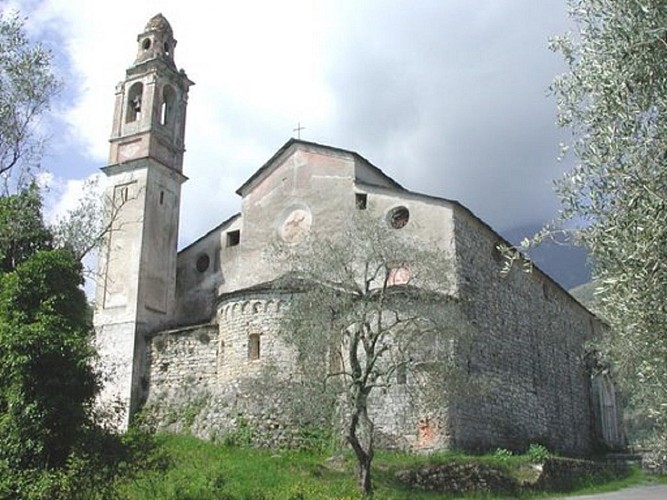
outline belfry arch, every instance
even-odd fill
[[[170,85],[165,85],[162,90],[159,114],[159,124],[165,126],[170,126],[174,122],[176,105],[176,93]]]
[[[127,98],[126,113],[126,123],[137,121],[141,115],[143,100],[143,84],[140,82],[135,82],[130,87]]]

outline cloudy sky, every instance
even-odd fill
[[[560,56],[547,50],[548,38],[568,30],[565,0],[246,0],[242,1],[58,0],[0,0],[0,4],[18,7],[27,17],[30,36],[52,46],[65,89],[50,122],[51,147],[43,165],[53,173],[52,205],[66,205],[73,200],[80,181],[96,173],[106,160],[116,82],[122,80],[136,53],[136,39],[150,17],[161,11],[171,23],[178,43],[175,60],[197,84],[190,91],[184,172],[190,179],[183,188],[181,247],[239,210],[240,200],[234,191],[290,137],[299,122],[305,127],[301,138],[357,151],[408,189],[460,201],[499,231],[552,218],[557,206],[551,183],[566,167],[557,161],[559,142],[568,136],[555,126],[555,101],[546,94],[550,82],[564,67]]]

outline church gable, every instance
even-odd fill
[[[295,139],[291,139],[280,149],[235,192],[244,198],[253,195],[258,189],[260,198],[264,193],[270,192],[272,187],[289,180],[284,174],[286,169],[293,168],[303,168],[299,175],[293,178],[302,186],[308,183],[311,177],[315,176],[320,177],[326,176],[352,179],[356,182],[403,191],[403,187],[398,183],[356,152],[310,142]]]
[[[321,174],[327,173],[341,177],[352,178],[352,154],[346,151],[294,139],[291,139],[282,147],[235,192],[244,198],[251,196],[260,197],[270,191],[275,187],[286,182],[289,186],[291,182],[298,181],[302,185],[313,171],[299,170],[303,167],[317,167]]]
[[[355,161],[351,153],[300,141],[291,140],[237,191],[242,195],[242,215],[244,223],[243,245],[244,253],[262,248],[278,236],[290,242],[299,234],[303,236],[312,229],[318,232],[331,230],[330,225],[338,225],[347,212],[354,209],[354,179]]]

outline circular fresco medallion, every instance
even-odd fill
[[[388,278],[387,283],[389,286],[404,285],[409,283],[411,278],[411,273],[408,267],[403,265],[403,266],[398,267],[391,269]]]
[[[290,212],[284,220],[279,231],[281,239],[287,243],[294,244],[301,242],[309,232],[312,221],[311,212],[304,208],[296,208]]]

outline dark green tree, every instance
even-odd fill
[[[19,468],[42,468],[63,466],[89,421],[90,408],[98,386],[97,381],[89,362],[91,355],[86,298],[80,287],[82,281],[81,266],[69,250],[40,250],[13,271],[0,275],[0,458]]]
[[[49,230],[44,223],[41,213],[42,209],[42,201],[37,187],[34,183],[15,194],[0,197],[0,272],[4,273],[12,271],[23,262],[37,251],[51,249],[53,238]]]
[[[117,437],[109,435],[93,425],[91,407],[99,384],[90,362],[94,353],[90,344],[91,325],[85,296],[82,290],[82,269],[79,259],[93,244],[90,240],[95,215],[88,212],[89,201],[53,230],[43,221],[41,193],[35,183],[34,169],[38,168],[44,144],[39,122],[60,87],[51,67],[51,54],[38,44],[32,44],[25,34],[21,17],[4,9],[0,6],[0,498],[102,498],[118,460],[125,460],[127,449]]]

